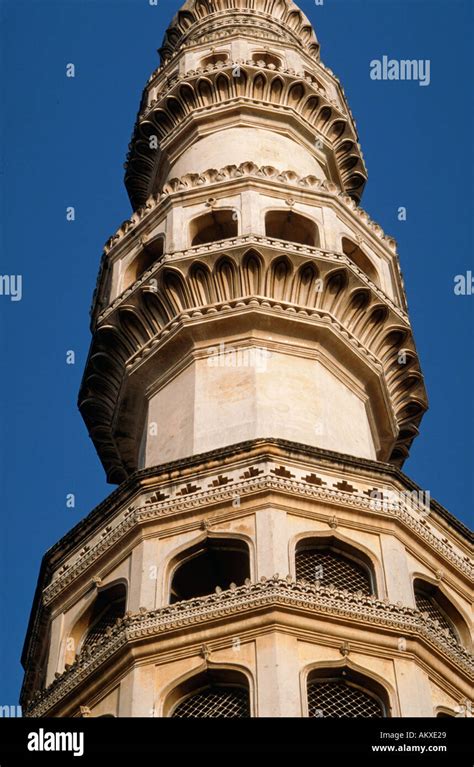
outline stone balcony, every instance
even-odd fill
[[[309,632],[314,622],[323,623],[328,635],[341,635],[332,625],[338,622],[359,641],[357,629],[373,631],[372,639],[394,654],[408,650],[412,654],[422,656],[425,663],[432,656],[437,656],[442,662],[454,666],[459,674],[468,681],[474,671],[473,657],[435,620],[418,610],[357,593],[338,590],[331,586],[323,587],[318,583],[294,582],[290,576],[285,579],[276,576],[223,591],[217,589],[214,594],[181,602],[152,611],[142,610],[136,614],[127,613],[124,619],[118,619],[114,627],[108,628],[104,636],[77,656],[75,661],[45,690],[36,694],[26,712],[27,717],[40,717],[50,715],[82,686],[86,686],[88,679],[113,658],[117,667],[119,655],[129,655],[129,661],[146,658],[147,652],[146,643],[153,644],[171,635],[189,636],[191,644],[196,643],[199,629],[205,629],[208,643],[205,648],[206,652],[212,652],[212,638],[222,638],[223,624],[227,625],[227,634],[242,637],[256,626],[277,623],[293,627],[297,624]],[[134,651],[133,647],[146,644],[142,653]],[[383,642],[380,637],[392,637],[392,643]],[[401,636],[404,641],[402,647],[398,641]]]

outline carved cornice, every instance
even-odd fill
[[[230,463],[244,467],[253,465],[257,461],[282,461],[293,471],[294,460],[288,463],[291,457],[311,471],[334,473],[334,469],[340,470],[343,476],[360,477],[362,483],[351,481],[363,493],[363,485],[370,481],[380,488],[387,486],[410,493],[421,494],[421,488],[395,466],[276,438],[266,438],[247,441],[137,471],[58,541],[43,558],[22,655],[22,665],[26,670],[21,696],[24,701],[37,686],[38,660],[41,656],[41,647],[46,635],[49,609],[42,606],[43,593],[60,567],[67,563],[63,577],[70,583],[69,579],[77,565],[79,576],[83,567],[75,553],[87,542],[92,542],[91,551],[94,546],[94,537],[99,535],[106,525],[112,525],[111,536],[115,535],[115,524],[120,525],[126,510],[147,492],[160,491],[172,477],[187,482],[201,476],[202,471],[214,471],[218,473]],[[413,515],[413,508],[398,518],[425,541],[428,548],[472,577],[472,567],[469,557],[461,555],[473,542],[472,532],[435,500],[431,498],[430,511],[437,525],[437,531],[425,518],[419,519],[417,514]],[[344,507],[345,500],[357,494],[340,493],[340,499]],[[446,536],[458,547],[461,542],[460,555],[449,545]],[[107,537],[102,541],[104,548],[100,555],[107,550],[110,542]],[[439,524],[445,535],[439,536]],[[85,569],[90,563],[83,562]],[[61,582],[59,592],[64,588]]]
[[[375,478],[380,486],[399,486],[405,491],[422,497],[423,490],[398,468],[390,464],[349,455],[296,442],[277,438],[259,438],[242,442],[139,470],[120,487],[113,492],[86,517],[53,546],[50,552],[63,555],[66,550],[71,551],[77,538],[83,539],[86,525],[92,524],[101,529],[106,518],[110,519],[134,496],[143,491],[143,482],[147,488],[161,486],[172,477],[190,480],[205,469],[220,471],[231,462],[240,465],[254,464],[260,462],[290,462],[290,457],[304,463],[305,470],[311,466],[320,466],[321,470],[333,472],[335,467],[344,474],[356,472],[361,478],[360,490],[366,482],[372,483]],[[474,546],[474,534],[456,517],[431,497],[430,510],[450,528],[452,536],[456,533],[469,546]]]
[[[294,254],[299,252],[298,246],[278,241],[279,256],[272,259],[273,253],[242,247],[237,238],[221,243],[227,254],[215,262],[211,270],[202,255],[206,252],[214,255],[219,252],[219,243],[194,249],[195,259],[162,261],[144,276],[139,288],[131,290],[104,318],[95,333],[79,396],[79,406],[111,481],[121,481],[136,468],[133,441],[128,435],[118,443],[113,432],[115,412],[126,374],[136,363],[157,352],[161,343],[169,343],[170,336],[197,322],[209,323],[226,313],[249,310],[293,316],[295,329],[301,321],[331,327],[342,343],[367,360],[384,382],[390,397],[390,407],[399,433],[395,444],[391,443],[379,457],[401,463],[405,460],[427,405],[426,393],[410,326],[406,318],[381,291],[368,289],[366,279],[347,263],[334,265],[325,257],[318,261],[316,248],[312,260],[296,260]],[[285,250],[296,264],[285,261],[287,279],[276,281],[276,270],[280,268]],[[317,291],[317,278],[324,282],[324,290]],[[248,279],[250,261],[253,274],[252,281]],[[231,246],[241,246],[231,254]],[[401,351],[405,355],[401,364],[399,358]]]
[[[381,500],[370,495],[367,485],[352,482],[344,491],[340,489],[340,483],[321,472],[316,476],[306,469],[299,469],[284,461],[275,463],[257,459],[243,472],[241,468],[226,467],[224,479],[219,471],[202,479],[197,475],[189,477],[183,484],[175,482],[162,483],[133,506],[122,511],[94,541],[64,564],[43,592],[43,605],[48,606],[86,571],[101,559],[105,553],[126,537],[134,527],[167,517],[210,507],[219,503],[231,503],[237,497],[241,499],[258,493],[274,491],[287,494],[294,498],[311,498],[330,506],[351,508],[397,519],[444,560],[472,579],[474,573],[472,563],[453,548],[449,541],[436,534],[426,518],[427,510],[417,498],[409,501],[389,494],[383,486],[376,489]]]
[[[385,304],[390,307],[403,324],[409,324],[408,314],[377,285],[345,254],[277,239],[258,235],[244,235],[242,236],[193,247],[183,251],[176,251],[159,259],[141,275],[139,279],[125,290],[97,316],[93,327],[95,331],[122,306],[126,306],[129,301],[140,288],[149,287],[150,283],[163,268],[174,268],[181,270],[186,261],[189,263],[184,266],[186,272],[195,263],[199,263],[203,257],[226,255],[239,258],[242,251],[254,250],[259,252],[266,251],[271,258],[287,254],[295,259],[296,265],[300,265],[301,259],[305,259],[307,264],[312,262],[316,267],[319,261],[326,262],[328,268],[333,265],[346,268],[355,275]],[[271,300],[276,300],[271,296],[267,297]],[[209,307],[215,306],[210,302]],[[215,302],[216,308],[219,302]]]
[[[264,74],[269,89],[273,79],[277,73],[283,87],[278,96],[278,101],[272,101],[277,107],[287,104],[288,92],[296,82],[307,83],[322,101],[322,105],[331,106],[336,110],[334,115],[347,119],[347,114],[341,110],[338,102],[327,97],[325,89],[320,86],[315,74],[311,76],[299,71],[281,66],[258,64],[251,60],[242,59],[225,63],[221,62],[184,72],[166,80],[162,83],[153,100],[146,104],[138,116],[139,121],[148,119],[152,115],[155,108],[166,106],[166,97],[176,94],[178,83],[194,84],[203,76],[207,77],[208,81],[217,85],[219,74],[225,74],[227,81],[236,76],[232,74],[234,70],[243,68],[250,77],[254,77],[259,73]],[[251,98],[254,94],[250,88],[247,95]],[[230,94],[235,97],[238,93]]]
[[[119,619],[113,628],[109,628],[106,635],[78,656],[74,664],[33,700],[25,715],[31,717],[45,716],[70,693],[83,683],[113,655],[127,644],[157,637],[168,632],[181,631],[225,617],[238,616],[253,610],[286,608],[300,611],[320,619],[326,615],[346,621],[354,621],[376,628],[397,631],[408,637],[425,641],[466,675],[472,674],[473,662],[469,653],[435,620],[415,609],[379,600],[375,597],[341,591],[334,588],[301,582],[294,583],[289,575],[285,581],[276,575],[271,579],[254,583],[179,603],[153,611],[142,612]]]
[[[299,45],[317,58],[319,54],[319,46],[310,22],[298,7],[290,0],[224,0],[188,0],[173,19],[166,32],[159,52],[162,62],[166,62],[174,53],[193,40],[193,36],[210,35],[228,25],[232,26],[236,23],[274,29],[284,38],[292,39]]]
[[[297,46],[301,51],[302,47],[299,40],[291,31],[272,20],[262,18],[247,12],[241,13],[234,10],[218,17],[201,22],[192,33],[187,36],[180,49],[211,44],[216,41],[238,36],[242,36],[285,46]],[[309,53],[308,49],[304,47],[305,52]]]
[[[280,45],[290,48],[301,48],[297,40],[285,31],[276,28],[270,29],[265,29],[255,24],[253,19],[234,16],[234,25],[223,27],[217,23],[210,25],[188,38],[185,48],[190,49],[229,40],[229,38],[235,38],[239,36],[244,36],[249,40]],[[168,61],[173,61],[177,54],[173,53],[172,57]]]
[[[364,210],[348,195],[341,191],[335,183],[317,178],[313,175],[301,176],[290,170],[281,171],[273,166],[259,166],[249,160],[239,165],[229,165],[219,169],[210,169],[198,174],[188,174],[182,177],[169,180],[164,186],[161,192],[148,198],[146,202],[133,213],[130,219],[124,221],[115,233],[109,238],[104,247],[104,254],[110,255],[113,248],[124,239],[131,239],[138,226],[143,224],[154,210],[170,197],[192,189],[215,186],[248,177],[284,186],[286,190],[291,187],[337,198],[345,207],[355,215],[371,234],[382,241],[392,252],[396,252],[396,241],[390,236],[385,234],[381,226],[371,219],[368,213]]]
[[[134,212],[105,243],[100,270],[90,312],[92,329],[102,320],[108,308],[109,261],[118,255],[115,250],[136,247],[139,237],[147,231],[166,202],[188,191],[209,188],[209,193],[218,186],[240,183],[247,178],[255,178],[261,183],[283,187],[286,193],[290,187],[302,192],[317,193],[318,199],[326,196],[340,202],[351,216],[355,216],[368,235],[381,241],[383,246],[396,254],[396,241],[390,236],[385,234],[381,226],[370,218],[369,214],[354,202],[351,197],[343,192],[331,181],[319,179],[312,175],[302,177],[290,170],[281,171],[272,166],[259,166],[249,161],[238,165],[230,165],[218,170],[210,169],[198,174],[187,174],[183,177],[170,179],[159,193],[150,197],[145,204]],[[187,251],[168,251],[165,258],[171,260],[178,256],[206,253],[213,247],[223,250],[226,243],[218,243],[198,248],[191,248]],[[275,241],[280,248],[287,251],[291,247],[301,253],[313,254],[329,252],[281,241]],[[360,270],[344,254],[330,254],[356,269],[364,281],[378,291],[366,274]],[[257,244],[270,242],[269,238],[257,236],[236,238],[240,242]],[[404,284],[399,263],[396,257],[393,262],[404,299]],[[144,274],[135,285],[141,284],[150,276],[156,267],[154,266]],[[131,287],[115,300],[114,305],[129,294]],[[403,299],[403,305],[397,308],[406,317],[406,304]],[[384,294],[384,300],[395,306],[389,297]]]
[[[194,117],[215,119],[214,111],[226,105],[234,109],[250,105],[253,111],[263,109],[272,114],[294,113],[305,128],[329,147],[338,168],[344,191],[356,200],[360,199],[367,178],[367,174],[356,131],[351,115],[341,110],[336,102],[330,101],[314,80],[289,74],[265,70],[252,63],[235,62],[219,69],[213,69],[206,73],[190,72],[165,84],[159,96],[138,116],[127,162],[126,185],[135,209],[143,204],[152,191],[151,185],[160,155],[159,149],[150,143],[150,137],[155,136],[160,144],[176,138]],[[232,76],[235,66],[239,66],[239,77]]]

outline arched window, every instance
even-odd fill
[[[386,691],[379,684],[368,678],[347,669],[316,670],[308,677],[307,690],[308,717],[346,718],[380,718],[387,717],[389,708]]]
[[[371,279],[375,284],[379,285],[379,276],[377,270],[370,259],[360,247],[360,246],[349,239],[344,237],[342,240],[342,245],[343,253]]]
[[[442,628],[448,630],[450,635],[458,642],[460,641],[459,633],[456,627],[457,617],[455,609],[437,587],[420,579],[416,579],[414,585],[414,592],[417,609],[424,613],[427,613],[430,618],[438,621]]]
[[[317,227],[314,221],[290,210],[276,210],[267,212],[265,218],[265,228],[266,236],[292,242],[315,247],[319,246],[319,236]]]
[[[257,66],[269,68],[273,68],[277,69],[282,66],[282,60],[277,56],[266,51],[262,52],[255,52],[252,56],[252,60],[253,64]]]
[[[170,603],[207,595],[213,593],[217,587],[227,590],[233,582],[238,586],[243,585],[246,579],[250,577],[250,564],[248,547],[243,541],[235,539],[209,538],[187,550],[183,553],[173,574],[170,593]]]
[[[342,548],[340,543],[333,539],[305,539],[297,545],[295,559],[296,579],[311,582],[319,581],[322,585],[327,587],[331,584],[340,590],[346,590],[352,592],[361,592],[367,595],[374,594],[374,579],[370,564],[365,556],[348,548]]]
[[[145,244],[140,252],[129,265],[125,272],[123,282],[123,290],[125,290],[139,279],[143,273],[149,269],[156,261],[162,257],[164,250],[164,237],[159,237],[146,244]]]
[[[250,701],[248,681],[244,674],[231,670],[211,670],[195,676],[188,680],[173,691],[166,702],[165,715],[174,718],[247,718],[251,716],[250,709]]]
[[[191,246],[209,243],[238,236],[238,224],[235,211],[229,210],[213,210],[212,212],[204,214],[191,221],[190,228],[190,232]]]
[[[98,639],[104,635],[108,627],[112,627],[118,618],[124,616],[126,609],[127,590],[123,582],[101,589],[95,599],[76,621],[69,633],[65,638],[65,646],[64,665],[72,664],[84,647],[93,645]]]
[[[229,59],[228,53],[224,52],[215,52],[205,57],[201,60],[200,65],[203,69],[209,66],[214,66],[218,64],[226,64]]]
[[[88,617],[88,625],[85,636],[82,643],[81,650],[96,643],[105,633],[107,628],[113,626],[117,619],[125,615],[126,605],[126,588],[124,584],[117,584],[99,592],[97,597],[90,610]]]

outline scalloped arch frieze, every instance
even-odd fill
[[[190,120],[211,118],[214,110],[230,106],[234,110],[246,104],[270,112],[290,113],[298,116],[298,120],[330,147],[338,167],[344,191],[358,202],[368,178],[351,115],[342,113],[334,102],[330,102],[316,83],[287,73],[266,71],[251,62],[239,64],[239,77],[232,76],[234,64],[204,72],[191,72],[166,87],[138,118],[127,162],[126,184],[135,208],[143,205],[152,191],[150,186],[161,153],[150,137],[156,137],[157,143],[179,138],[180,132],[188,128]]]
[[[126,371],[152,353],[165,338],[182,323],[231,311],[257,307],[266,312],[292,312],[297,332],[298,316],[330,323],[347,343],[380,369],[388,391],[399,435],[389,460],[399,464],[405,459],[427,405],[426,394],[410,326],[395,307],[380,299],[380,292],[362,283],[361,276],[347,264],[335,264],[325,258],[282,255],[252,247],[240,247],[235,253],[211,251],[210,258],[200,257],[170,263],[163,259],[131,290],[108,311],[104,324],[97,327],[80,395],[80,407],[112,482],[122,480],[137,467],[122,460],[113,436],[113,413]],[[100,370],[105,366],[104,381]],[[404,363],[400,363],[401,347]]]

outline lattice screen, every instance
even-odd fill
[[[110,604],[99,618],[93,625],[89,631],[82,647],[93,645],[99,638],[103,636],[107,627],[113,626],[118,618],[124,615],[124,600],[119,600]]]
[[[382,705],[374,698],[362,690],[352,686],[341,680],[332,681],[314,681],[308,683],[308,708],[310,717],[323,717],[336,718],[349,717],[353,718],[364,717],[371,718],[384,716]]]
[[[244,689],[235,687],[227,687],[213,686],[198,692],[179,703],[171,717],[190,718],[202,717],[223,718],[246,718],[250,716],[248,691]]]
[[[421,590],[415,589],[415,599],[417,608],[422,612],[427,612],[430,618],[438,620],[442,627],[449,630],[449,632],[454,639],[458,639],[452,625],[447,618],[437,603],[435,598]]]
[[[369,574],[362,566],[338,553],[322,549],[314,549],[298,551],[296,557],[296,580],[305,580],[313,583],[318,579],[324,587],[332,584],[339,590],[346,589],[351,592],[360,591],[364,594],[371,595],[372,589]]]

